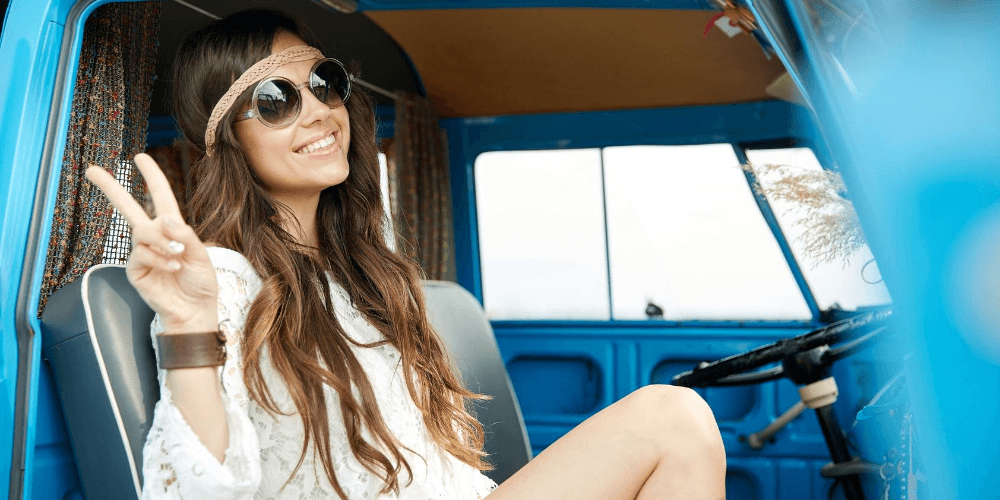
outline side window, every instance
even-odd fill
[[[810,319],[811,315],[784,257],[756,204],[732,147],[728,143],[685,146],[635,146],[606,148],[604,152],[613,308],[614,319],[646,319],[647,304],[651,302],[663,311],[663,318],[670,320]]]
[[[873,256],[867,245],[849,201],[842,196],[843,185],[835,173],[824,170],[810,148],[781,148],[777,149],[746,149],[746,155],[785,235],[821,310],[833,309],[854,310],[859,307],[886,304],[891,301],[888,291],[883,283]]]
[[[810,319],[810,313],[779,248],[760,213],[731,145],[725,144],[689,146],[637,146],[579,150],[492,152],[478,156],[475,166],[477,209],[484,306],[491,319],[546,319],[647,320],[647,310],[666,320],[721,320]]]
[[[601,178],[601,154],[599,149],[580,150],[493,152],[481,154],[474,163],[484,308],[492,319],[577,319],[610,320]]]

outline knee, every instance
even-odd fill
[[[651,385],[640,388],[621,401],[627,405],[626,411],[634,414],[643,426],[647,426],[666,447],[676,450],[702,450],[712,455],[721,455],[724,461],[724,450],[719,429],[711,409],[702,397],[692,389],[667,385]]]

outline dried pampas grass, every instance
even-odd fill
[[[851,257],[866,244],[853,203],[842,196],[847,190],[840,173],[824,169],[816,170],[781,164],[752,165],[748,163],[742,168],[755,176],[754,190],[772,202],[783,202],[788,204],[783,214],[797,216],[791,225],[802,229],[802,234],[794,240],[801,243],[803,253],[812,260],[812,269],[821,263],[840,260],[846,268]]]

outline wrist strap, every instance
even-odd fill
[[[159,368],[164,369],[169,369],[222,366],[226,360],[225,341],[225,335],[222,330],[208,332],[190,333],[160,334],[156,335],[159,355]]]

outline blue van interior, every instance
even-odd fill
[[[1000,355],[995,228],[1000,226],[1000,93],[1000,48],[989,22],[1000,14],[997,2],[866,0],[348,0],[256,1],[188,0],[162,2],[156,75],[167,75],[171,51],[190,27],[249,6],[270,6],[302,15],[361,67],[361,78],[377,87],[379,137],[393,139],[396,102],[378,90],[429,98],[446,135],[454,242],[454,279],[485,308],[535,455],[598,410],[645,385],[674,383],[676,376],[700,366],[871,313],[892,310],[886,338],[848,352],[831,366],[840,394],[832,408],[844,431],[864,497],[995,498],[1000,488],[997,396],[1000,391]],[[11,498],[85,498],[78,462],[87,451],[72,447],[52,370],[43,359],[39,301],[84,25],[105,0],[10,0],[3,3],[0,43],[0,225],[0,430],[0,489]],[[698,386],[717,417],[727,451],[727,498],[753,500],[855,498],[829,468],[828,429],[800,401],[798,387],[786,374],[749,385]],[[757,172],[739,168],[765,152],[809,152],[821,168],[841,174],[867,240],[867,256],[849,269],[881,292],[855,300],[831,290],[818,278],[782,208],[758,189]],[[735,182],[744,199],[728,211],[684,210],[694,202],[645,169],[628,170],[632,153],[708,155],[711,149],[735,165],[705,167],[706,182]],[[532,208],[532,191],[503,188],[536,182],[517,162],[546,161],[564,154],[583,154],[592,188],[576,190],[562,179],[534,190],[570,212],[595,211],[585,223],[510,215]],[[633,214],[656,233],[635,249],[618,236],[615,190],[634,196],[649,192],[679,199],[677,208]],[[647,253],[679,270],[670,295],[658,288],[625,292],[620,277]],[[164,103],[164,83],[154,81],[146,145],[171,146],[178,135]],[[571,239],[593,229],[590,271],[544,269],[512,274],[529,254],[551,269],[581,246]],[[719,217],[739,220],[749,212],[772,267],[745,258],[751,245],[739,239],[743,225],[717,225]],[[671,253],[715,255],[711,264],[746,278],[682,270],[695,265]],[[713,24],[718,14],[749,16],[751,24],[731,38]],[[571,238],[547,251],[534,229]],[[742,289],[748,305],[733,305],[719,289]],[[683,302],[706,293],[715,313]],[[763,274],[780,274],[780,284],[761,285]],[[778,419],[784,424],[760,441],[761,432]],[[786,91],[764,91],[782,76]]]

